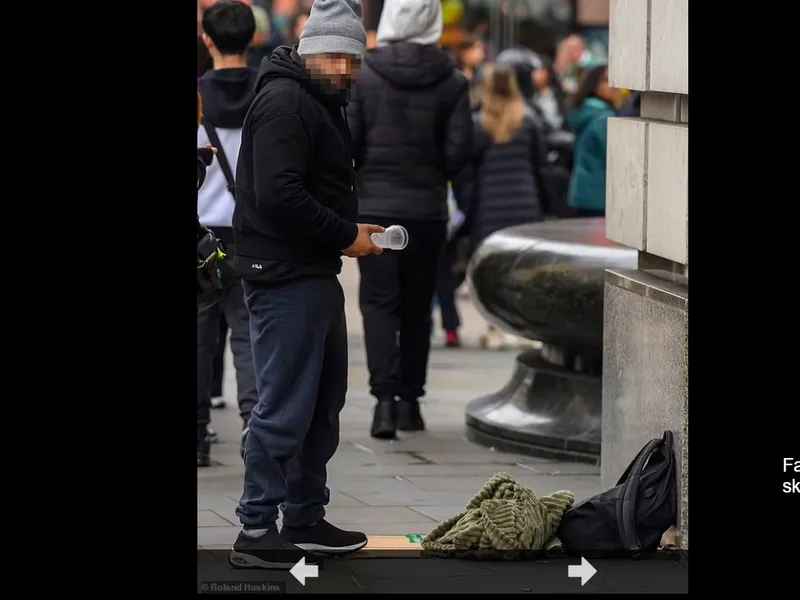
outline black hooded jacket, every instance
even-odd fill
[[[358,200],[343,95],[330,90],[309,75],[295,50],[281,46],[263,63],[256,85],[257,95],[245,119],[236,176],[236,204],[233,219],[236,246],[234,263],[237,272],[244,280],[271,284],[301,277],[335,275],[341,271],[341,252],[352,244],[357,236]]]
[[[348,110],[348,114],[357,167],[360,208],[360,215],[365,216],[414,220],[447,220],[447,184],[471,158],[472,129],[467,80],[456,68],[451,58],[438,47],[399,41],[370,51],[357,81]]]
[[[203,103],[203,122],[207,122],[218,128],[229,129],[241,129],[247,113],[256,95],[255,86],[259,71],[246,67],[239,68],[222,69],[207,71],[198,81],[198,87]]]

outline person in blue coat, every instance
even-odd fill
[[[576,210],[577,216],[605,216],[607,137],[607,119],[617,114],[614,105],[619,93],[616,89],[609,86],[607,65],[599,65],[590,69],[584,74],[579,89],[572,101],[573,108],[568,117],[568,121],[576,136],[574,151],[574,164],[568,197],[568,205]]]

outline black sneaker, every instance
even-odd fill
[[[211,465],[210,452],[210,445],[211,443],[207,436],[201,440],[197,442],[197,467],[208,467]]]
[[[373,419],[370,432],[371,436],[377,439],[388,440],[396,439],[397,423],[396,403],[394,398],[379,399],[374,408]]]
[[[323,519],[313,526],[301,528],[292,528],[284,526],[281,532],[282,537],[299,548],[306,551],[327,554],[340,554],[354,552],[364,547],[367,543],[367,536],[361,532],[347,531],[337,528]]]
[[[397,402],[396,411],[397,409],[397,426],[400,431],[423,431],[425,428],[425,424],[421,414],[420,407],[418,400],[404,400],[402,399]]]
[[[289,570],[295,566],[301,559],[305,558],[306,563],[321,566],[321,559],[308,553],[289,542],[273,527],[268,530],[264,535],[255,538],[247,536],[244,532],[240,532],[229,555],[229,563],[232,567],[240,569],[262,569]]]

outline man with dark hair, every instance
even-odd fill
[[[325,506],[329,500],[326,466],[338,447],[340,418],[347,390],[348,363],[344,295],[337,276],[341,272],[342,254],[354,258],[382,252],[369,236],[383,227],[357,223],[358,201],[352,151],[344,106],[365,50],[366,39],[359,0],[316,0],[296,48],[280,47],[261,65],[256,97],[245,121],[237,173],[237,200],[233,222],[236,238],[235,270],[244,279],[245,297],[249,312],[259,400],[252,413],[245,451],[244,490],[236,512],[243,526],[228,559],[234,567],[291,568],[301,559],[314,560],[310,552],[341,553],[358,550],[368,543],[364,533],[340,530],[325,520]],[[283,516],[282,530],[276,528],[280,505]]]
[[[222,0],[204,10],[202,39],[213,61],[213,69],[199,78],[198,85],[204,108],[203,122],[198,132],[198,148],[210,144],[217,148],[217,160],[208,168],[205,183],[198,193],[198,215],[201,223],[209,228],[228,245],[228,254],[233,255],[233,241],[232,219],[235,203],[234,174],[236,170],[243,122],[255,95],[254,90],[257,72],[246,67],[246,52],[255,31],[255,21],[250,7],[238,1]],[[221,301],[197,315],[197,397],[198,408],[197,427],[197,466],[210,465],[210,441],[207,429],[209,423],[213,383],[213,364],[218,345],[226,342],[219,338],[220,320],[223,316],[231,331],[230,344],[237,375],[237,397],[242,423],[242,455],[251,411],[258,401],[250,340],[249,319],[241,283],[237,280],[223,295]]]

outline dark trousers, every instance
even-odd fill
[[[439,302],[442,326],[445,331],[457,331],[461,324],[455,300],[455,292],[464,280],[463,274],[457,275],[454,268],[458,257],[458,249],[459,239],[449,239],[444,247],[440,260],[436,291]]]
[[[251,415],[250,432],[246,439],[244,489],[236,514],[245,527],[266,528],[276,521],[280,504],[285,526],[300,527],[313,525],[324,517],[329,495],[326,466],[339,445],[339,416],[345,401],[348,374],[347,337],[343,291],[336,276],[300,279],[275,286],[265,287],[244,284],[246,302],[250,315],[251,339],[258,391],[258,402]]]
[[[241,282],[236,281],[225,293],[217,304],[197,314],[197,426],[198,440],[204,436],[210,420],[210,410],[212,393],[213,363],[218,347],[219,327],[219,317],[223,314],[231,330],[230,343],[237,379],[237,399],[242,420],[246,424],[257,401],[256,384],[250,340],[249,316],[244,301],[244,294]]]
[[[410,237],[407,247],[400,251],[387,250],[380,256],[372,255],[358,259],[361,276],[359,297],[365,335],[365,343],[372,395],[379,399],[399,397],[411,400],[424,396],[424,387],[426,382],[432,317],[431,306],[436,287],[440,256],[446,240],[446,221],[394,221],[365,217],[364,221],[378,224],[385,227],[394,224],[404,225]]]
[[[216,353],[212,365],[212,397],[218,397],[222,396],[224,379],[224,360],[228,330],[228,325],[226,320],[224,314],[220,314],[219,319],[219,324],[218,343]]]

